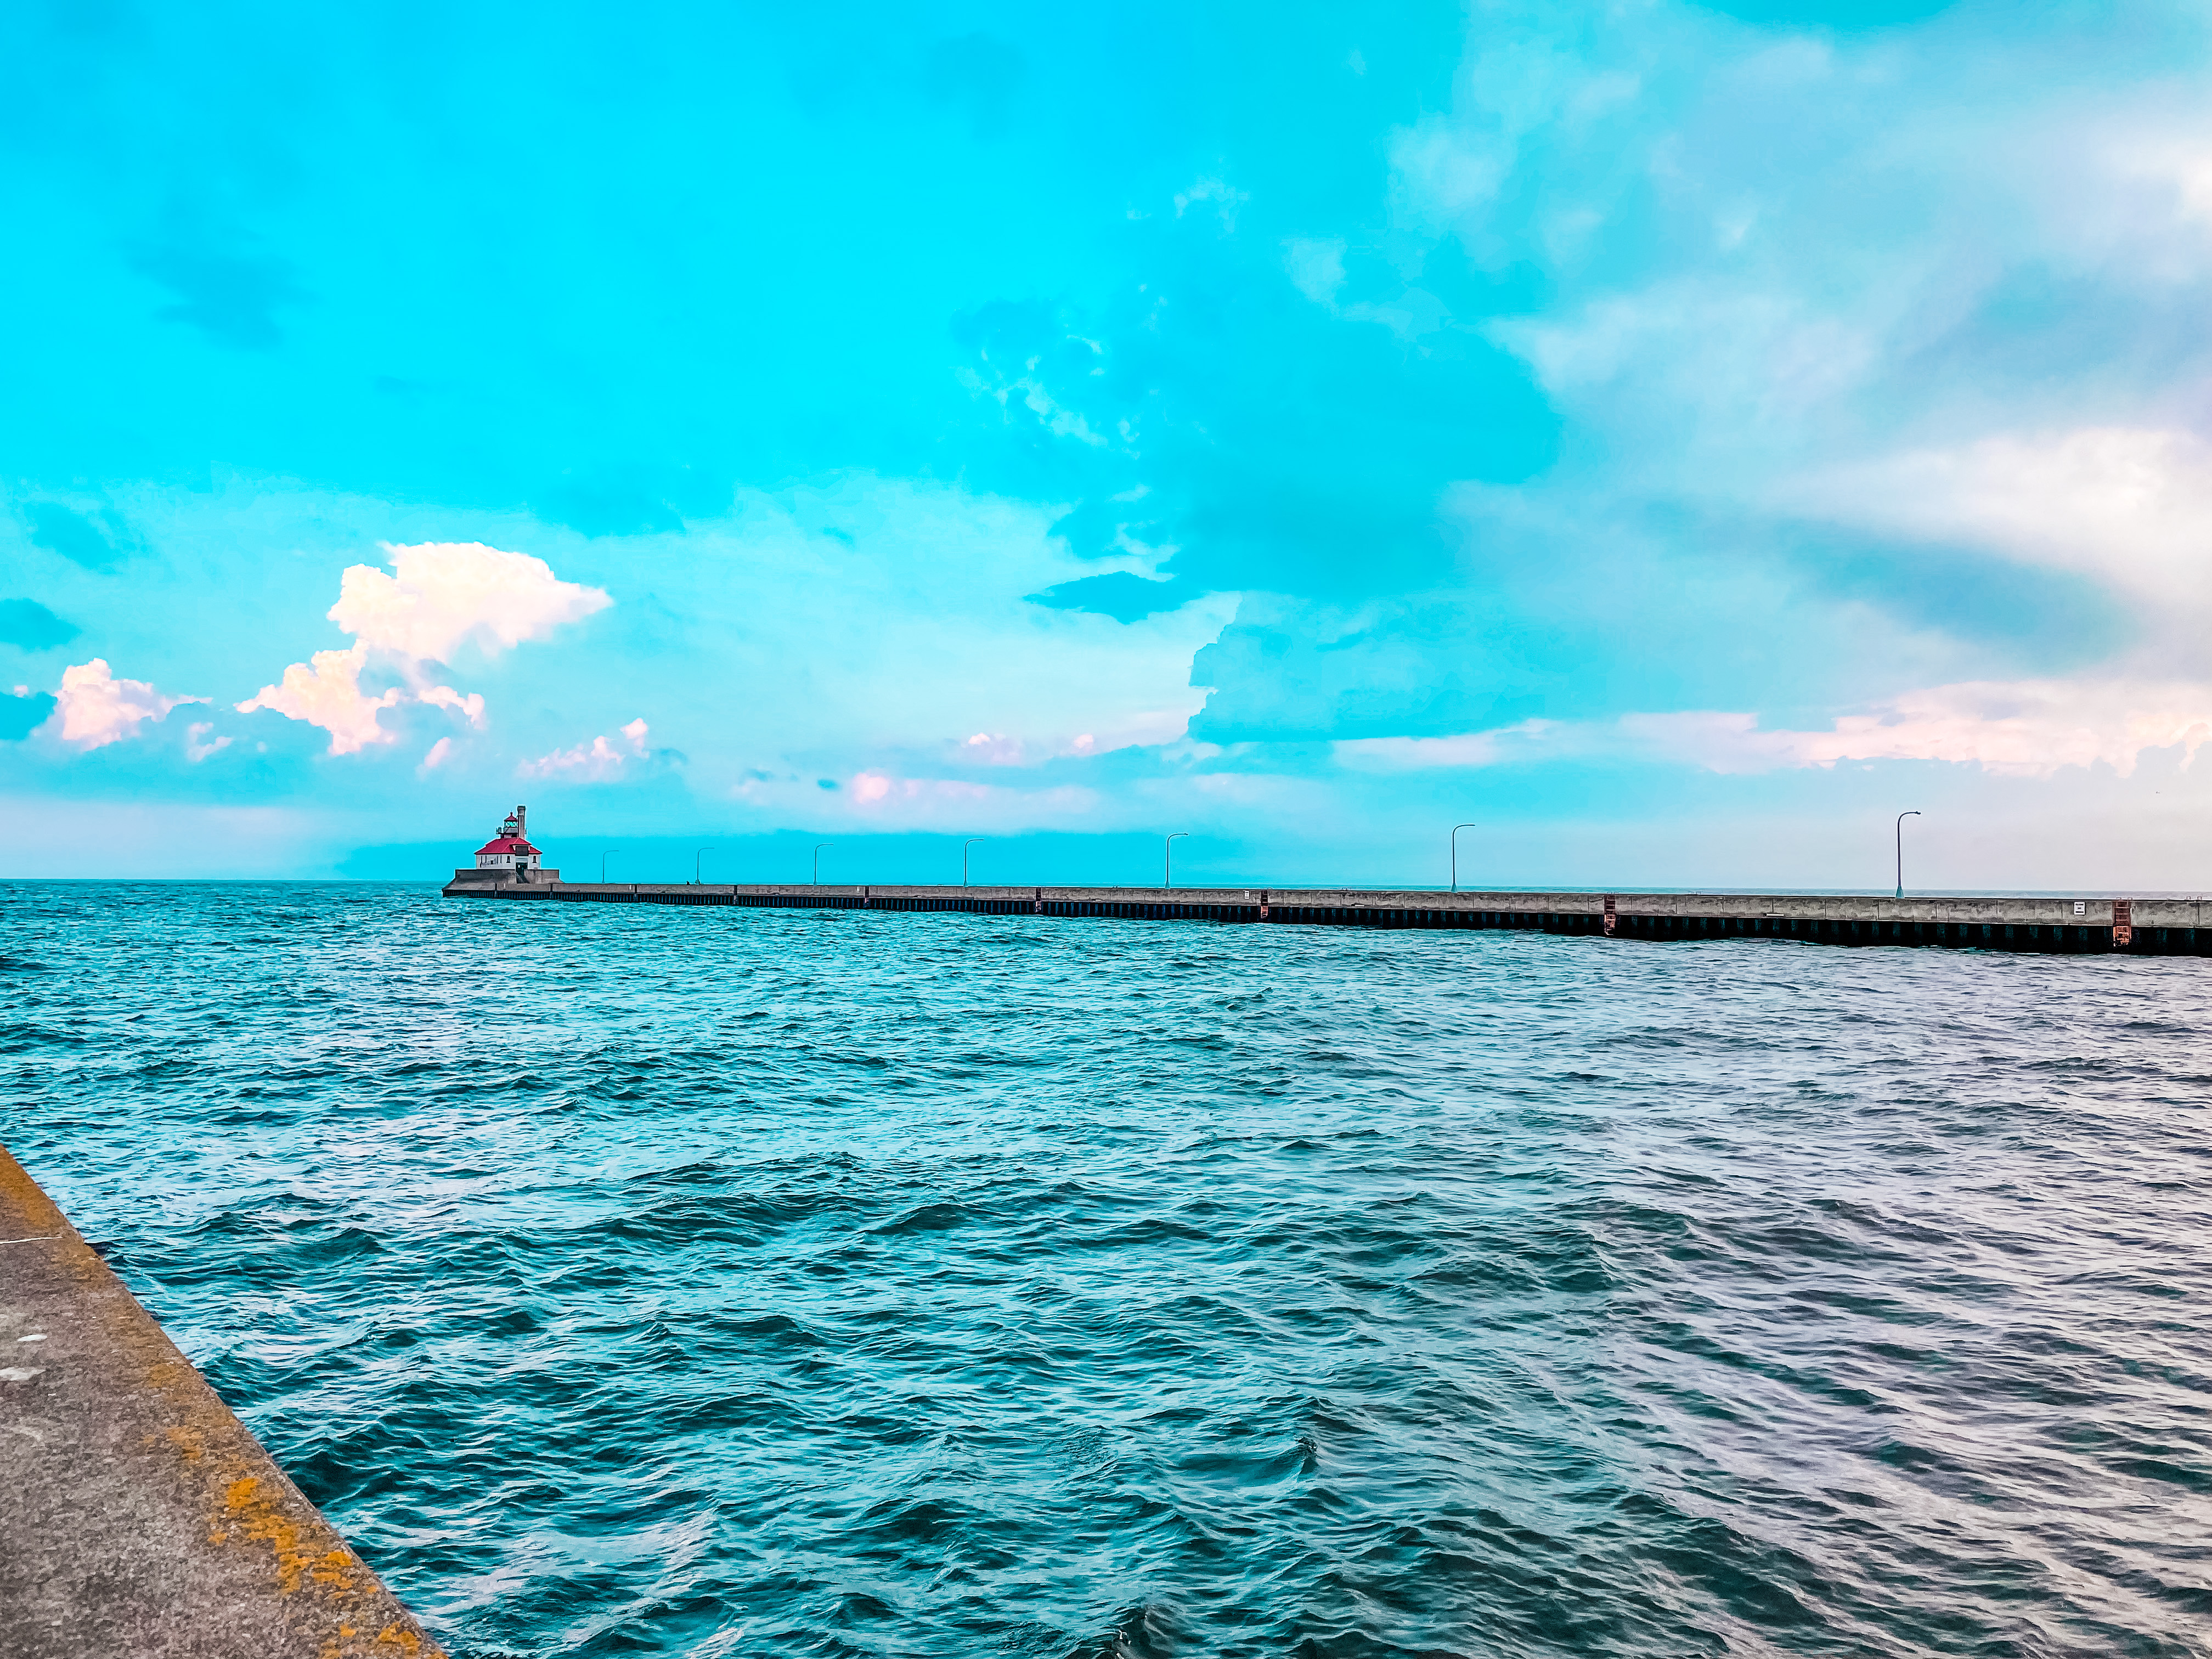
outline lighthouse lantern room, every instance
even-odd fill
[[[501,825],[497,833],[476,854],[476,868],[514,872],[517,879],[530,879],[525,872],[541,867],[541,852],[526,839],[526,806],[518,805]]]

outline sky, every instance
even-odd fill
[[[1909,887],[2191,892],[2212,885],[2212,43],[2201,5],[1844,3],[952,5],[300,6],[27,0],[0,10],[0,877],[441,877],[526,801],[534,839],[572,878],[787,880],[843,881],[958,881],[1019,882],[1160,881],[1171,833],[1178,883],[1446,883],[1466,884],[1887,890],[1902,830]]]

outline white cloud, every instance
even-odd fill
[[[1779,767],[1832,767],[1841,762],[1929,760],[1975,766],[2000,775],[2047,778],[2063,768],[2106,764],[2122,777],[2130,775],[2147,750],[2181,746],[2185,763],[2212,735],[2212,689],[2197,685],[2048,680],[2008,683],[1974,682],[1916,690],[1884,702],[1872,714],[1843,716],[1827,731],[1759,731],[1754,714],[1718,712],[1626,715],[1620,726],[1630,738],[1717,772],[1752,772]]]
[[[1777,465],[1799,452],[1810,427],[1878,375],[1883,366],[1884,295],[1856,314],[1728,275],[1658,281],[1635,293],[1604,295],[1571,311],[1536,319],[1504,319],[1489,325],[1490,337],[1528,362],[1548,393],[1586,419],[1638,433],[1637,453],[1619,465],[1644,460],[1680,470],[1690,493],[1734,490],[1746,466]]]
[[[1395,771],[1492,765],[1510,758],[1524,757],[1530,746],[1564,730],[1555,723],[1534,719],[1510,726],[1477,732],[1439,737],[1397,737],[1340,740],[1332,745],[1339,762],[1361,770]]]
[[[1808,477],[1783,490],[1784,504],[1842,522],[1917,538],[1978,545],[2025,562],[2095,575],[2143,599],[2201,608],[2212,605],[2212,446],[2191,432],[2168,428],[2102,427],[2039,434],[2002,434],[1954,447],[1920,448]]]
[[[2212,736],[2212,686],[2127,681],[1965,682],[1911,691],[1875,704],[1870,712],[1839,716],[1827,730],[1760,729],[1755,713],[1714,710],[1629,714],[1611,723],[1528,722],[1491,731],[1436,738],[1389,738],[1340,741],[1333,746],[1339,762],[1355,769],[1389,772],[1489,766],[1516,760],[1610,756],[1657,757],[1730,774],[1883,761],[1936,761],[1978,768],[1997,775],[2048,778],[2064,768],[2105,764],[2129,776],[2146,750],[2181,746],[2185,763]]]
[[[863,771],[850,781],[850,797],[860,805],[873,806],[883,803],[944,802],[983,802],[994,793],[992,787],[956,780],[902,778],[879,771]]]
[[[1840,455],[1913,446],[1912,465],[1867,467],[1868,479],[1821,478],[1845,491],[1867,483],[1978,495],[2023,472],[2028,489],[2007,513],[1999,499],[1907,503],[1950,532],[1995,530],[2043,562],[2089,562],[2050,549],[2077,536],[2109,470],[2144,461],[2154,432],[2114,445],[2031,438],[1984,451],[1975,442],[1999,426],[2058,432],[2085,423],[2154,429],[2203,404],[2202,295],[2212,262],[2212,125],[2203,113],[2201,53],[2169,75],[2050,76],[2055,42],[2070,30],[1836,38],[1723,27],[1698,8],[1647,7],[1620,14],[1595,37],[1538,20],[1474,21],[1452,109],[1398,131],[1391,155],[1401,219],[1456,232],[1479,266],[1529,260],[1553,279],[1557,301],[1491,326],[1491,337],[1531,363],[1556,406],[1582,425],[1610,489],[1717,502],[1732,514]],[[1633,223],[1665,227],[1624,259],[1620,234]],[[1861,523],[1885,504],[1877,487],[1854,501]],[[2089,544],[2133,539],[2129,527],[2112,522]]]
[[[960,758],[971,763],[993,765],[1020,765],[1025,758],[1025,748],[1020,739],[999,733],[979,732],[967,738],[959,747]]]
[[[114,678],[106,660],[95,658],[86,663],[64,668],[50,724],[57,724],[60,740],[88,751],[134,735],[142,721],[164,720],[167,712],[181,704],[209,702],[206,697],[172,696],[160,693],[150,683]]]
[[[603,734],[568,750],[556,750],[532,762],[525,762],[518,769],[520,775],[580,781],[604,781],[623,776],[630,760],[645,757],[649,753],[646,740],[650,728],[641,717],[619,728],[623,744],[618,745]]]
[[[395,574],[388,575],[366,564],[349,567],[343,574],[340,597],[327,616],[364,646],[410,660],[447,661],[464,641],[473,640],[487,654],[549,635],[557,627],[585,617],[612,604],[605,591],[558,580],[542,559],[479,544],[386,544]]]
[[[673,743],[692,756],[685,772],[718,799],[750,771],[799,776],[819,797],[814,781],[876,765],[918,771],[979,730],[1021,742],[1029,764],[1048,762],[1078,732],[1093,736],[1097,752],[1174,738],[1208,695],[1190,683],[1193,653],[1216,638],[1238,602],[1234,592],[1215,593],[1133,623],[1027,603],[1023,596],[1107,568],[1075,555],[1051,530],[1070,503],[1018,501],[951,485],[851,472],[773,492],[740,491],[724,518],[690,524],[682,536],[639,538],[634,554],[653,567],[663,630],[650,651],[599,636],[612,613],[552,637],[571,673],[614,672],[633,711],[647,714],[656,749]],[[389,759],[410,769],[441,731],[453,734],[457,750],[440,775],[483,763],[510,774],[517,763],[590,743],[589,709],[541,727],[486,678],[424,666],[369,649],[357,682],[369,697],[398,687],[402,697],[377,719],[400,740]],[[425,532],[425,509],[397,510],[363,498],[292,492],[270,483],[252,499],[275,517],[267,545],[311,546],[335,523],[366,525],[383,543],[475,542],[539,553],[557,574],[586,556],[581,537],[512,518],[434,516],[463,528]],[[161,511],[213,545],[234,534],[245,504],[163,494]],[[440,684],[485,695],[489,738],[507,734],[496,756],[449,704],[435,720],[412,701]],[[179,587],[165,599],[207,638],[227,638],[237,618],[197,590]],[[232,574],[256,615],[287,602],[270,568],[254,564]],[[545,641],[501,653],[501,670],[520,674]],[[269,671],[226,690],[228,704],[281,677]],[[234,730],[248,750],[271,723],[251,719]],[[373,766],[383,750],[372,744],[351,758]],[[356,641],[339,635],[316,644],[343,648]],[[246,658],[276,672],[287,661]]]
[[[416,700],[424,704],[447,708],[464,720],[472,729],[483,730],[487,723],[484,698],[478,693],[463,695],[449,686],[435,685],[422,692]]]
[[[1295,237],[1284,240],[1284,266],[1297,289],[1313,302],[1333,308],[1346,276],[1344,261],[1347,246],[1342,239],[1312,239]]]
[[[396,742],[397,734],[380,726],[380,711],[412,702],[447,708],[479,731],[486,726],[484,698],[479,694],[463,694],[448,686],[436,685],[416,694],[394,686],[371,698],[361,690],[358,679],[368,663],[368,647],[359,643],[348,650],[315,653],[310,665],[290,665],[278,684],[264,687],[255,697],[235,706],[241,714],[266,708],[325,730],[332,738],[327,752],[334,756],[360,752],[369,745]]]
[[[290,665],[281,680],[237,707],[241,713],[265,708],[330,732],[329,754],[343,756],[396,739],[378,723],[380,710],[411,702],[444,708],[479,731],[487,725],[484,697],[441,684],[425,685],[424,663],[447,660],[462,643],[472,640],[488,654],[545,635],[612,603],[603,591],[558,580],[544,560],[477,544],[386,544],[396,575],[362,565],[349,567],[342,576],[340,598],[327,614],[356,640],[350,649],[315,653],[310,664]],[[361,692],[358,681],[373,653],[389,659],[418,691],[392,688],[372,698]]]
[[[1209,176],[1198,179],[1187,190],[1174,196],[1176,218],[1182,218],[1192,206],[1209,203],[1212,204],[1225,232],[1234,233],[1239,209],[1251,199],[1249,193],[1237,189],[1220,178]]]
[[[368,745],[393,742],[396,735],[380,727],[379,713],[404,701],[404,694],[395,687],[372,699],[362,692],[358,681],[368,655],[364,647],[357,645],[349,650],[316,652],[310,665],[294,664],[286,669],[280,684],[265,686],[252,698],[235,705],[240,714],[265,708],[322,729],[331,734],[327,753],[337,756],[359,752]]]
[[[1495,135],[1456,131],[1443,118],[1431,116],[1413,127],[1400,130],[1393,136],[1390,155],[1394,198],[1401,214],[1419,222],[1442,228],[1488,205],[1495,198],[1514,161],[1511,141]]]
[[[2052,227],[2056,233],[2126,258],[2133,270],[2154,278],[2191,278],[2203,270],[2205,229],[2212,225],[2212,140],[2199,105],[2185,110],[2140,108],[2111,122],[2106,131],[2075,143],[2059,163],[2075,184],[2066,222]]]
[[[231,744],[233,739],[228,736],[218,737],[209,742],[207,735],[216,730],[212,722],[194,722],[188,726],[185,751],[188,761],[197,764]]]

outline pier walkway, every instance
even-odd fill
[[[7,1478],[0,1505],[0,1655],[25,1659],[441,1659],[442,1650],[349,1549],[22,1168],[0,1150],[0,1438]]]
[[[1752,937],[1837,945],[1901,945],[2041,952],[2212,956],[2212,920],[2203,900],[2036,897],[1753,896],[1680,893],[1491,892],[1354,889],[1323,890],[562,883],[555,871],[535,871],[536,880],[517,881],[505,871],[458,871],[444,895],[552,902],[625,903],[1096,917],[1278,926],[1469,930],[1511,929],[1601,939],[1667,942]]]

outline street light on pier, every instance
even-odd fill
[[[819,885],[819,852],[835,845],[832,843],[821,843],[816,845],[813,850],[813,884]]]
[[[1901,900],[1904,896],[1902,876],[1902,845],[1901,837],[1902,820],[1905,816],[1922,816],[1918,811],[1908,811],[1899,814],[1896,823],[1897,876],[1896,898]]]
[[[602,858],[602,877],[601,884],[607,884],[607,861],[610,855],[608,851],[603,850]]]
[[[969,885],[969,848],[986,838],[981,837],[971,837],[963,842],[963,878],[962,884],[963,887]]]
[[[1473,823],[1456,824],[1452,829],[1450,837],[1451,873],[1451,890],[1457,891],[1456,872],[1456,836],[1460,830],[1468,828],[1480,826]]]
[[[699,848],[695,854],[695,872],[694,884],[701,884],[701,862],[705,850],[715,850],[713,845]]]
[[[1174,839],[1186,838],[1191,832],[1176,832],[1164,837],[1165,870],[1164,879],[1164,887],[1172,889],[1172,842]]]

